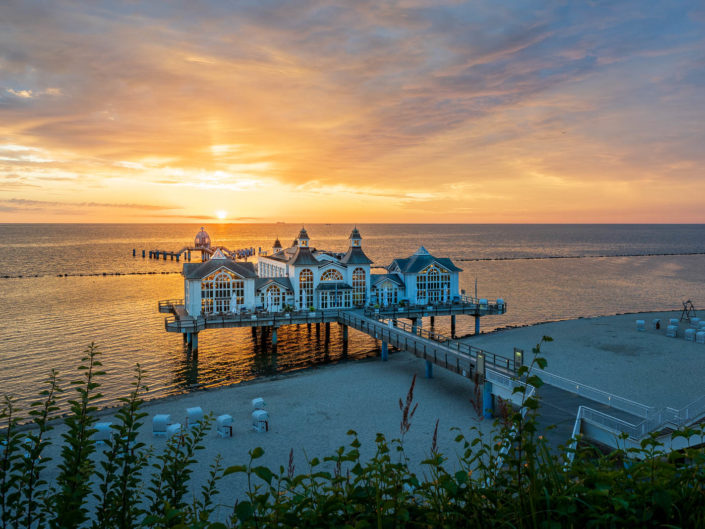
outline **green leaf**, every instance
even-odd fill
[[[269,468],[263,466],[253,467],[252,472],[260,478],[269,484],[271,484],[272,478],[273,480],[274,475]]]
[[[234,465],[236,466],[231,466],[225,469],[224,473],[222,474],[225,476],[235,473],[243,473],[247,472],[247,467],[243,465]]]
[[[257,459],[261,457],[264,453],[264,449],[260,447],[256,447],[255,449],[250,452],[250,455],[251,459]]]
[[[248,501],[244,501],[237,504],[235,512],[239,520],[244,521],[248,520],[252,516],[253,510],[251,503]]]

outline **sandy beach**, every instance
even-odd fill
[[[471,381],[436,367],[432,379],[424,378],[424,362],[405,352],[395,352],[386,363],[378,358],[348,362],[286,374],[224,388],[197,391],[186,395],[150,401],[143,407],[148,414],[140,433],[141,439],[159,453],[167,440],[152,436],[152,416],[169,413],[173,422],[185,423],[187,408],[198,406],[214,416],[229,414],[234,418],[234,437],[222,439],[213,431],[208,433],[192,482],[194,492],[204,482],[210,465],[219,453],[225,466],[248,463],[248,451],[260,445],[266,453],[259,462],[275,470],[288,464],[289,453],[293,448],[296,471],[305,473],[307,458],[323,458],[349,442],[348,430],[356,430],[362,443],[361,454],[365,460],[374,454],[374,438],[379,431],[389,439],[399,438],[401,416],[398,401],[405,398],[414,375],[418,375],[413,398],[418,407],[405,440],[406,453],[415,472],[424,474],[420,462],[429,455],[435,423],[439,420],[438,447],[448,458],[451,467],[458,448],[451,427],[458,427],[467,435],[492,435],[493,421],[480,420],[471,402],[474,393]],[[465,339],[474,345],[499,354],[511,355],[515,346],[528,351],[546,334],[555,340],[543,346],[549,372],[650,405],[683,406],[704,393],[700,374],[705,374],[705,346],[685,341],[682,337],[683,323],[679,338],[666,338],[664,329],[637,332],[634,320],[678,317],[678,313],[646,313],[564,321],[506,330]],[[220,501],[227,507],[244,494],[246,483],[241,475],[233,475],[222,480]],[[252,398],[262,397],[270,414],[270,432],[256,434],[251,427]],[[114,409],[101,412],[100,421],[110,421]],[[54,444],[47,455],[57,459],[60,448]],[[65,429],[60,424],[51,434],[56,439]]]
[[[351,429],[356,431],[362,444],[360,451],[364,460],[374,455],[376,433],[383,433],[388,440],[399,438],[401,415],[399,399],[405,399],[414,375],[418,375],[413,396],[418,407],[405,438],[405,450],[417,474],[424,471],[418,463],[429,456],[435,424],[439,420],[437,447],[450,457],[452,467],[457,446],[454,439],[458,432],[450,432],[451,427],[458,427],[468,436],[473,426],[488,434],[493,428],[492,421],[480,420],[470,401],[474,393],[471,381],[437,368],[432,379],[424,379],[424,362],[405,352],[390,354],[389,362],[382,362],[379,358],[336,364],[223,388],[199,391],[182,396],[149,401],[143,408],[149,415],[140,431],[141,439],[160,453],[167,440],[152,435],[152,417],[157,414],[170,413],[172,422],[185,423],[187,408],[199,406],[207,413],[232,415],[234,420],[234,434],[232,438],[220,438],[214,430],[208,433],[204,449],[197,454],[202,464],[195,469],[192,482],[194,492],[205,481],[210,465],[219,453],[225,466],[248,463],[248,450],[261,446],[266,454],[257,462],[277,471],[281,465],[287,467],[290,450],[294,450],[296,472],[306,472],[308,459],[333,455],[336,448],[349,444],[351,437],[346,433]],[[251,427],[252,398],[262,397],[270,414],[270,431],[256,434]],[[230,505],[245,492],[246,483],[242,475],[232,475],[224,479],[219,488],[225,494],[220,498],[224,504]],[[65,429],[61,423],[50,436],[56,440]],[[113,409],[101,413],[100,421],[110,421]],[[47,455],[58,458],[59,446],[53,445]]]
[[[683,337],[688,321],[681,322],[677,339],[666,337],[666,326],[670,318],[680,318],[680,311],[674,311],[587,318],[547,323],[512,329],[466,338],[465,342],[501,355],[511,356],[515,347],[525,350],[527,361],[531,358],[531,350],[545,334],[555,341],[542,345],[542,354],[549,362],[546,371],[649,406],[681,408],[705,394],[705,345],[687,341]],[[646,331],[637,332],[636,319],[646,320]],[[661,319],[661,329],[651,329],[651,321],[656,318]]]

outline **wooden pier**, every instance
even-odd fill
[[[207,329],[250,327],[266,327],[271,329],[273,344],[277,343],[277,328],[284,325],[332,323],[337,322],[343,326],[343,341],[347,340],[347,328],[351,327],[382,341],[382,359],[386,361],[389,345],[408,351],[426,361],[426,376],[431,378],[433,364],[452,371],[468,378],[473,378],[478,371],[483,372],[486,366],[506,374],[515,374],[520,365],[515,358],[507,358],[476,348],[422,327],[420,323],[422,317],[450,316],[453,329],[456,315],[470,315],[476,318],[476,329],[479,333],[479,318],[491,314],[503,314],[506,310],[506,303],[469,298],[464,298],[454,303],[432,305],[397,307],[385,307],[378,309],[343,309],[281,312],[252,312],[210,314],[191,317],[185,312],[183,299],[164,300],[159,302],[159,312],[172,314],[165,319],[165,331],[183,333],[185,340],[194,351],[198,349],[198,333]],[[400,318],[409,319],[411,323],[401,322]]]

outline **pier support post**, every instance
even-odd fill
[[[433,365],[431,361],[427,360],[426,359],[425,366],[425,376],[428,380],[429,379],[433,378]]]
[[[183,341],[184,343],[188,343],[188,333],[184,332],[183,334],[182,332]]]
[[[347,344],[348,342],[348,337],[349,333],[348,326],[344,324],[342,326],[342,340],[343,344]]]
[[[388,359],[388,343],[384,341],[382,341],[381,348],[381,357],[382,361],[387,361]]]
[[[433,328],[435,325],[435,316],[431,316],[430,319],[430,326]]]
[[[273,327],[272,328],[272,343],[273,345],[277,345],[278,341],[277,327],[275,326]]]
[[[251,332],[253,339],[256,339],[257,335],[257,328],[254,326],[251,327]]]
[[[325,341],[328,342],[330,338],[330,322],[326,322],[325,325]]]
[[[198,332],[193,332],[195,333],[191,333],[191,348],[192,352],[197,353],[198,351]]]
[[[133,257],[137,256],[136,255],[136,249],[133,248]]]
[[[412,326],[412,334],[416,334],[417,330],[417,318],[411,318]]]
[[[451,317],[451,337],[454,338],[456,333],[456,317],[457,316],[453,315]]]
[[[480,316],[474,316],[475,320],[475,335],[480,334]]]
[[[483,386],[483,395],[482,399],[483,413],[483,417],[487,419],[492,419],[494,412],[494,400],[492,392],[492,383],[485,380]]]
[[[142,253],[142,258],[145,258],[145,251],[143,248]]]

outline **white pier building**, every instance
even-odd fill
[[[186,313],[192,317],[211,314],[253,312],[312,311],[319,310],[444,304],[460,301],[459,280],[460,268],[456,267],[450,259],[434,257],[423,246],[410,257],[393,260],[386,274],[371,274],[372,262],[362,250],[362,238],[357,228],[352,230],[347,251],[341,253],[313,248],[306,230],[302,228],[291,247],[284,249],[278,239],[274,242],[271,253],[260,255],[256,269],[252,262],[235,261],[218,249],[206,261],[199,263],[184,263],[183,272],[185,281],[184,302]],[[197,237],[203,240],[205,232],[201,230]]]

